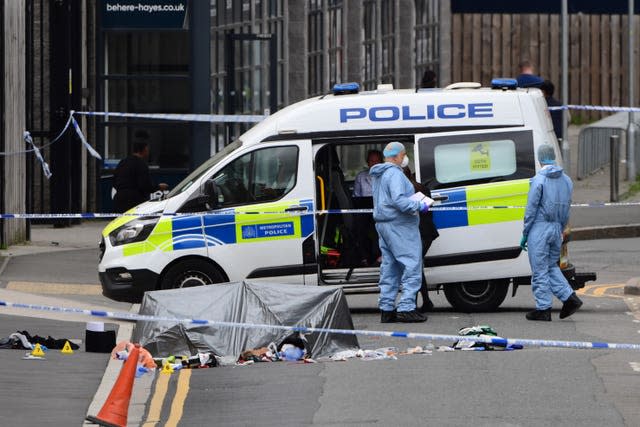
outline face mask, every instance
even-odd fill
[[[409,157],[407,156],[405,156],[402,161],[400,165],[403,168],[407,167],[409,164]]]

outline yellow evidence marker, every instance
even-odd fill
[[[45,354],[40,345],[41,344],[36,344],[35,346],[30,353],[26,353],[26,355],[21,359],[26,360],[46,360],[44,356],[45,356]]]
[[[73,350],[70,345],[69,341],[67,340],[64,345],[62,350],[61,351],[62,354],[72,354],[74,353]]]
[[[161,373],[166,374],[171,374],[175,371],[170,363],[165,363],[162,368]]]
[[[31,353],[31,356],[38,357],[44,357],[45,355],[44,351],[42,349],[40,344],[36,344],[34,348]]]

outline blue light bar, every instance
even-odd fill
[[[491,82],[491,88],[494,89],[515,89],[518,87],[518,83],[516,79],[508,78],[494,78]]]
[[[349,83],[342,83],[334,85],[332,90],[334,95],[354,94],[358,93],[360,89],[360,85],[354,81]]]

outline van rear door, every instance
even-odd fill
[[[515,277],[528,274],[528,264],[519,247],[519,243],[530,178],[535,174],[534,151],[534,131],[529,128],[509,128],[478,130],[416,135],[417,180],[429,188],[434,199],[438,200],[433,210],[433,217],[440,234],[431,247],[425,260],[430,284]]]

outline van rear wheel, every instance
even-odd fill
[[[196,259],[189,259],[181,261],[170,267],[163,277],[160,286],[161,289],[170,289],[200,286],[224,282],[225,278],[218,268],[208,262]]]
[[[444,294],[449,303],[457,310],[464,312],[478,312],[491,311],[497,309],[505,299],[508,291],[509,282],[502,280],[491,280],[487,281],[466,282],[453,284],[444,284]]]

